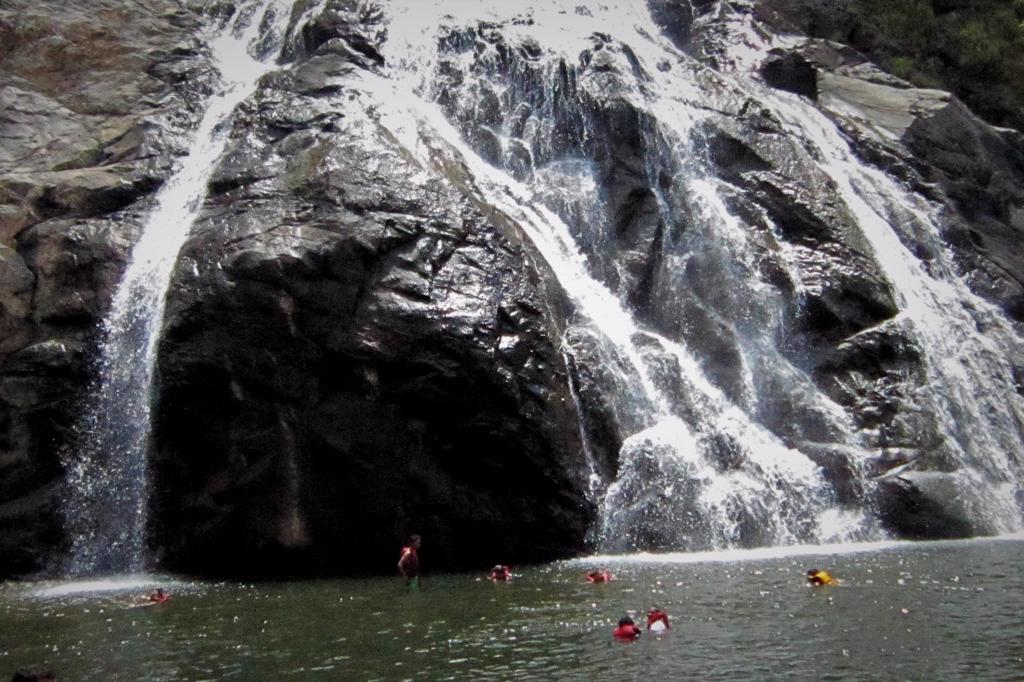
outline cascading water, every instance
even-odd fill
[[[576,365],[600,366],[611,418],[621,435],[616,480],[604,482],[601,542],[607,551],[644,547],[698,548],[871,538],[880,532],[871,512],[866,462],[879,451],[877,434],[853,420],[780,345],[788,303],[817,287],[828,274],[806,264],[801,245],[786,242],[763,207],[741,218],[725,199],[736,189],[717,177],[701,146],[702,124],[716,113],[702,90],[712,87],[728,100],[752,102],[812,148],[809,162],[828,178],[893,291],[901,312],[895,319],[925,352],[927,377],[913,399],[936,414],[958,499],[977,528],[987,533],[1021,530],[1021,405],[1005,355],[1020,343],[998,311],[972,294],[943,259],[925,268],[899,240],[896,225],[912,220],[941,247],[928,208],[887,176],[856,161],[833,123],[795,96],[771,90],[741,70],[712,72],[668,43],[642,2],[610,1],[586,8],[575,2],[513,3],[501,9],[462,2],[391,0],[386,79],[364,78],[369,116],[395,134],[428,170],[463,167],[473,180],[467,190],[519,223],[578,307],[566,336],[566,351]],[[630,252],[613,252],[630,231],[654,233],[658,269],[637,274]],[[764,59],[770,46],[761,33],[751,32],[745,54],[731,56],[737,66]],[[785,296],[763,271],[765,243],[793,289]],[[817,462],[823,451],[848,463],[844,474],[826,484]],[[705,18],[726,34],[730,7],[723,3]],[[633,300],[637,280],[647,277],[659,300]],[[626,204],[629,223],[615,223],[613,203]],[[625,199],[615,196],[615,183],[634,188]],[[586,399],[573,389],[582,410]]]
[[[68,493],[64,509],[65,525],[73,544],[65,571],[75,575],[114,571],[136,571],[144,568],[147,501],[147,457],[151,390],[156,346],[163,316],[164,298],[176,258],[202,205],[208,179],[226,144],[228,122],[236,106],[253,92],[260,77],[272,69],[291,9],[290,4],[265,0],[244,7],[209,45],[221,78],[220,91],[211,98],[188,151],[179,168],[158,193],[155,206],[132,253],[131,260],[112,301],[110,314],[103,324],[97,371],[85,415],[78,427],[79,441],[64,458],[68,473]]]
[[[788,543],[822,536],[815,523],[832,506],[833,497],[812,462],[751,419],[710,382],[688,348],[638,324],[619,298],[589,273],[592,251],[585,256],[576,240],[594,237],[574,231],[537,197],[547,198],[556,210],[574,202],[577,215],[594,222],[603,218],[599,196],[560,200],[549,181],[585,189],[592,181],[589,167],[578,151],[592,131],[578,112],[573,87],[556,57],[565,54],[571,59],[592,45],[591,36],[610,26],[634,26],[637,7],[624,2],[604,9],[609,15],[583,18],[569,5],[517,7],[495,17],[462,3],[393,3],[387,56],[397,83],[366,82],[377,101],[372,108],[381,124],[393,132],[429,169],[459,162],[468,166],[478,197],[520,223],[576,304],[578,317],[569,333],[596,346],[595,359],[610,377],[606,388],[623,438],[617,476],[605,492],[601,540],[605,549],[622,550],[640,546],[706,547]],[[489,54],[477,48],[458,51],[466,97],[447,91],[439,81],[437,42],[455,44],[465,37],[457,31],[492,19],[523,39],[534,57],[547,51],[557,60],[538,69],[546,73],[537,91],[524,87],[500,68],[505,57],[497,47]],[[472,89],[481,83],[506,94],[499,117],[492,114],[488,131],[501,145],[490,156],[508,171],[487,163],[464,143],[437,106],[411,97],[412,88],[441,101],[445,96],[478,110],[484,93]],[[650,37],[657,34],[649,23],[633,29],[633,45],[647,42],[653,55],[633,55],[637,70],[658,73],[655,65],[666,57],[665,48]],[[665,114],[673,103],[657,98],[659,83],[635,90],[638,106]],[[558,121],[566,117],[584,122],[574,141],[577,150],[558,150]],[[679,79],[675,91],[697,96],[694,87]],[[526,103],[535,108],[526,122],[516,120]],[[614,230],[607,222],[586,227],[599,234]],[[531,21],[514,21],[514,15],[532,9]],[[441,26],[428,19],[448,16]],[[682,124],[689,109],[673,118]]]
[[[1006,359],[1014,345],[1013,332],[1001,312],[971,292],[952,267],[943,248],[937,248],[928,273],[891,227],[891,222],[909,222],[924,228],[938,246],[937,228],[926,207],[918,207],[920,200],[903,192],[884,174],[856,163],[848,146],[819,112],[792,104],[778,109],[788,123],[798,127],[821,150],[824,169],[833,177],[871,244],[877,259],[899,298],[902,319],[924,352],[929,388],[920,398],[939,416],[955,461],[961,465],[955,476],[962,502],[973,518],[982,520],[990,533],[1020,532],[1022,528],[1018,498],[1022,471],[1012,461],[1024,435],[1024,406],[1018,398],[1012,368]]]
[[[839,194],[854,216],[896,296],[901,311],[895,321],[906,329],[923,353],[927,382],[915,399],[935,414],[944,437],[940,449],[956,466],[948,475],[957,503],[984,533],[1020,533],[1024,528],[1024,459],[1020,456],[1024,439],[1024,406],[1009,358],[1019,354],[1021,343],[1003,312],[973,293],[956,269],[948,248],[943,243],[935,215],[939,209],[903,188],[891,177],[859,161],[835,125],[823,112],[799,98],[770,91],[744,77],[743,84],[759,92],[793,134],[811,142],[819,166],[835,183]],[[741,19],[729,27],[740,37],[732,42],[744,45],[733,54],[735,64],[746,65],[764,58],[774,45],[764,32],[754,31]],[[927,266],[900,237],[908,232],[924,243],[930,256]]]

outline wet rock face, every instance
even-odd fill
[[[943,473],[910,471],[902,473],[895,473],[881,478],[876,494],[880,515],[890,530],[899,536],[912,539],[959,538],[992,533],[993,529],[981,526],[972,520],[969,513],[960,502],[953,476]]]
[[[844,126],[861,157],[905,181],[925,196],[951,206],[945,218],[945,242],[954,249],[962,272],[975,292],[1001,307],[1014,321],[1024,320],[1024,272],[1018,259],[1010,257],[1024,230],[1024,191],[1024,139],[1019,131],[995,128],[985,123],[947,92],[912,87],[909,83],[881,71],[853,49],[825,41],[809,40],[792,50],[780,50],[760,67],[765,81],[777,88],[819,99],[822,105]],[[844,11],[827,3],[800,0],[781,4],[776,9],[759,5],[756,12],[783,27],[799,15],[809,24],[800,26],[809,33],[833,32],[822,27],[844,25]],[[934,247],[916,242],[915,247],[922,254]],[[913,235],[906,240],[920,242]]]
[[[159,355],[160,398],[155,420],[156,541],[169,568],[208,573],[292,573],[389,572],[399,543],[412,531],[424,536],[423,561],[435,570],[471,567],[503,559],[520,563],[579,552],[591,518],[575,412],[558,343],[558,295],[540,261],[522,245],[515,229],[459,191],[461,170],[452,167],[447,178],[429,177],[361,109],[367,105],[338,75],[327,92],[318,73],[344,74],[362,66],[348,52],[322,47],[308,61],[271,81],[241,115],[232,142],[211,183],[216,189],[180,258]]]
[[[948,220],[946,238],[955,250],[974,290],[984,297],[995,302],[1016,321],[1024,323],[1024,265],[1014,255],[1024,232],[1024,139],[1019,131],[995,129],[982,123],[955,99],[939,111],[915,119],[904,137],[923,176],[939,185],[951,199],[957,210]]]
[[[897,311],[891,293],[832,180],[821,172],[802,144],[756,102],[684,60],[657,68],[691,70],[708,113],[686,139],[646,110],[643,92],[651,80],[630,47],[598,32],[575,62],[510,39],[498,25],[483,24],[452,29],[440,42],[441,61],[435,86],[439,102],[482,157],[533,183],[536,193],[567,222],[599,278],[625,300],[643,323],[694,350],[708,376],[738,404],[744,404],[745,342],[772,325],[787,339],[779,353],[810,372],[821,362],[819,383],[828,386],[834,349],[843,341],[892,317]],[[725,184],[719,189],[730,210],[754,227],[743,237],[752,243],[755,263],[739,265],[719,236],[708,232],[706,208],[688,180],[703,170],[673,149],[690,147]],[[603,394],[610,384],[583,360],[576,375],[595,444],[616,456],[624,429]],[[791,391],[774,386],[782,395],[760,415],[772,429],[791,439],[830,439],[836,435],[790,398]],[[808,58],[778,53],[765,69],[787,90],[816,94],[816,72]],[[688,34],[676,36],[681,46],[691,37],[701,43],[700,53],[715,47],[715,35],[689,35],[689,19],[676,17]],[[675,3],[652,3],[652,18],[661,25],[683,10]],[[757,292],[736,289],[736,276],[747,277]],[[799,298],[790,272],[805,272]],[[499,146],[489,131],[504,130],[509,136]],[[582,359],[589,353],[585,342],[573,348]],[[706,15],[712,8],[703,4],[693,10]],[[786,263],[781,255],[784,249],[796,254]]]
[[[1024,205],[1019,189],[1024,178],[1019,131],[996,129],[980,120],[950,93],[919,88],[883,72],[849,47],[810,39],[792,50],[775,50],[761,65],[761,75],[767,84],[820,102],[822,109],[838,123],[863,161],[886,171],[928,199],[945,206],[941,220],[943,244],[932,236],[911,231],[898,216],[888,216],[901,241],[929,267],[937,252],[948,248],[956,258],[956,268],[973,291],[1002,309],[1010,319],[1020,322],[1022,296],[1020,262],[1009,263],[1022,235],[1018,207]],[[890,319],[895,309],[872,293],[855,306],[861,313],[836,315],[834,306],[824,317],[811,311],[831,339],[814,334],[796,356],[813,357],[816,382],[833,400],[844,406],[883,454],[875,459],[875,477],[867,494],[882,525],[902,537],[958,537],[996,532],[956,504],[956,462],[938,419],[914,397],[928,384],[925,355],[902,320]],[[791,31],[793,17],[802,15],[807,23],[797,27],[809,33],[828,33],[848,20],[841,7],[800,0],[788,3],[754,3],[755,14]],[[758,144],[745,140],[736,151],[717,156],[718,163],[731,172],[730,158],[749,157]],[[758,152],[752,156],[773,166],[795,167],[776,154]],[[730,176],[745,184],[754,173],[749,163]],[[788,200],[812,184],[802,180],[783,191]],[[849,303],[850,292],[866,289],[843,284],[841,297]],[[775,215],[797,216],[790,206]],[[857,265],[856,278],[872,271]],[[839,223],[830,215],[826,222],[833,227]],[[863,253],[863,248],[853,243],[853,253]]]
[[[70,440],[79,393],[91,376],[88,366],[97,328],[119,278],[130,244],[148,209],[147,199],[166,177],[181,146],[180,136],[194,121],[209,75],[198,30],[205,19],[176,2],[24,2],[13,0],[0,10],[0,273],[0,575],[39,571],[63,544],[58,517],[62,470],[57,453]]]
[[[762,76],[767,83],[773,87],[801,95],[813,100],[817,99],[818,93],[817,72],[812,63],[800,55],[781,51],[762,63],[760,70]]]
[[[403,152],[366,122],[350,122],[338,97],[347,73],[380,66],[381,14],[362,3],[333,2],[291,36],[284,57],[303,66],[272,78],[236,123],[235,140],[210,184],[210,206],[186,249],[169,302],[155,417],[155,543],[166,566],[199,572],[283,574],[389,571],[396,544],[413,531],[428,539],[424,559],[436,568],[546,559],[579,551],[590,519],[574,410],[557,344],[559,295],[522,245],[516,228],[442,182],[420,180]],[[70,440],[78,390],[88,384],[94,337],[154,191],[167,176],[201,107],[211,74],[198,29],[234,12],[222,3],[193,14],[173,4],[59,9],[35,3],[0,13],[3,46],[5,144],[0,152],[0,219],[6,244],[0,252],[3,363],[0,385],[4,453],[0,460],[0,574],[36,571],[59,550],[60,449]]]

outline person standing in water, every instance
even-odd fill
[[[408,586],[415,588],[419,588],[419,581],[420,569],[418,557],[418,550],[421,545],[421,539],[419,535],[411,535],[406,545],[402,548],[398,566],[399,571]]]

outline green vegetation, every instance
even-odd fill
[[[844,20],[830,23],[827,37],[847,43],[870,56],[880,66],[918,86],[939,88],[953,91],[978,114],[992,123],[1024,130],[1024,0],[852,0],[846,6]]]

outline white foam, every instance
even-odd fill
[[[160,576],[145,574],[132,574],[85,580],[78,580],[55,583],[40,583],[46,587],[38,586],[31,590],[32,596],[43,598],[50,598],[89,594],[129,592],[135,592],[159,586],[166,587],[168,581]]]
[[[950,546],[988,542],[1024,542],[1024,534],[1015,533],[1006,535],[958,540],[914,541],[898,541],[894,540],[832,544],[817,544],[735,549],[701,552],[642,553],[614,555],[596,555],[570,560],[566,563],[574,565],[643,564],[676,564],[727,563],[809,556],[828,556],[875,552],[897,548],[910,548],[936,546]]]

